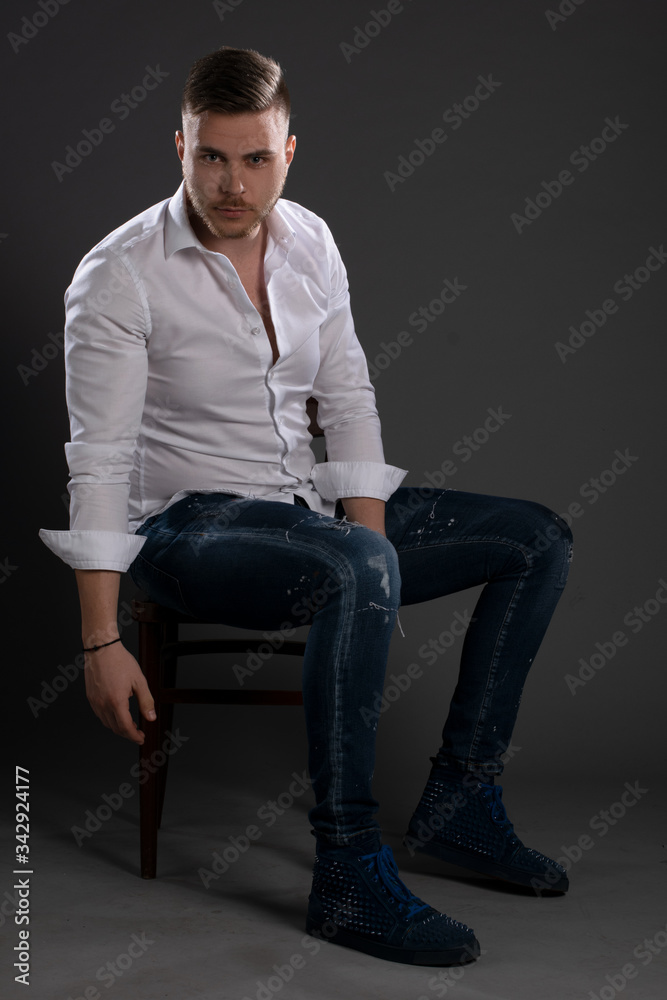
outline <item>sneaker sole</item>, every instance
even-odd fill
[[[542,876],[533,872],[525,872],[510,866],[472,856],[466,852],[434,843],[426,843],[419,847],[414,843],[419,838],[408,830],[408,835],[411,839],[410,850],[415,850],[435,857],[444,862],[534,889],[538,893],[543,892],[566,893],[569,888],[569,880],[565,877],[561,877],[556,881],[550,880],[547,874]],[[404,839],[404,846],[408,846]]]
[[[416,950],[395,947],[366,939],[359,935],[340,927],[336,927],[333,933],[325,933],[322,924],[308,917],[306,923],[306,930],[309,935],[383,959],[404,964],[427,966],[440,966],[468,964],[476,959],[481,953],[479,942],[474,937],[471,943],[457,947],[438,951]]]

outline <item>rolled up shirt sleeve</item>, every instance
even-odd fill
[[[128,531],[128,498],[147,385],[147,337],[150,331],[150,316],[141,286],[127,263],[111,251],[103,250],[90,252],[81,263],[65,296],[67,314],[65,332],[66,393],[72,439],[64,447],[69,468],[70,530],[40,529],[39,537],[57,555],[72,568],[126,570],[146,540]]]
[[[328,461],[314,465],[311,474],[313,483],[320,495],[329,500],[364,496],[387,501],[408,472],[385,463],[374,389],[370,380],[365,356],[354,329],[346,271],[330,232],[327,246],[331,255],[331,293],[329,315],[320,330],[320,366],[313,385],[313,395],[318,401],[318,423],[324,432]]]

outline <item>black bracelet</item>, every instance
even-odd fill
[[[121,641],[120,637],[116,639],[104,644],[98,645],[94,645],[88,648],[83,648],[84,652],[92,651],[96,651],[101,648],[103,648],[116,642]]]

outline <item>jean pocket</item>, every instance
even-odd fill
[[[139,554],[129,568],[130,575],[136,585],[147,594],[150,600],[171,609],[192,617],[196,617],[190,609],[183,596],[179,580],[149,562]]]

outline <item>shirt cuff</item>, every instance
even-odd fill
[[[100,569],[126,572],[146,541],[146,537],[125,533],[109,531],[76,529],[72,530],[59,530],[39,529],[39,537],[49,548],[67,564],[74,569]]]
[[[379,463],[363,461],[355,462],[333,461],[314,465],[311,471],[311,479],[318,493],[325,499],[333,501],[348,497],[368,497],[387,501],[407,475],[407,470]]]

